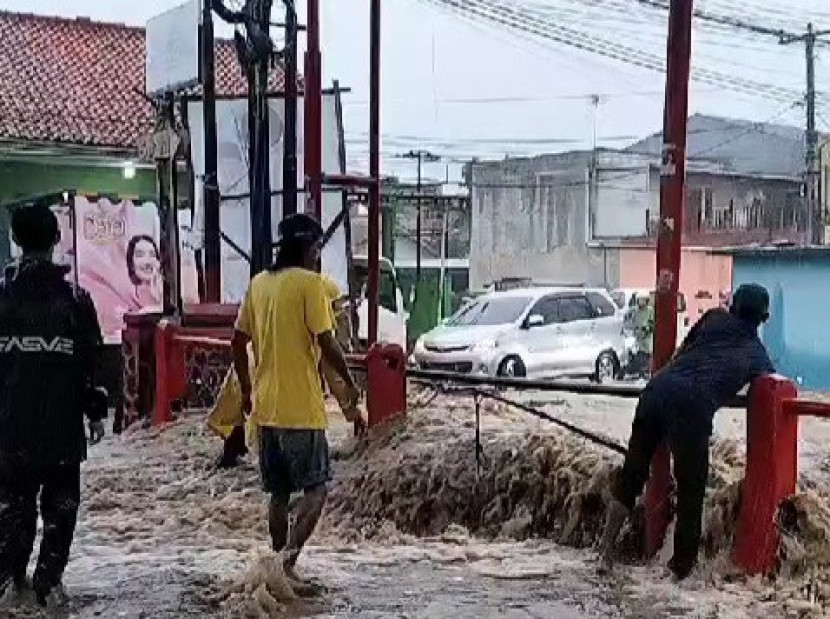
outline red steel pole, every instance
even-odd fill
[[[668,22],[666,80],[660,198],[660,216],[657,241],[655,331],[653,370],[658,371],[670,361],[676,348],[677,330],[677,302],[678,298],[685,189],[686,148],[693,0],[671,0]],[[662,545],[670,519],[669,493],[670,489],[670,459],[667,446],[663,445],[655,455],[645,499],[646,517],[646,556],[654,556]]]
[[[368,342],[370,346],[378,341],[378,313],[380,270],[379,262],[380,254],[380,222],[381,216],[380,191],[381,187],[380,172],[380,71],[381,49],[381,0],[371,0],[370,17],[370,84],[369,175],[372,181],[369,194],[368,251]]]
[[[305,70],[304,83],[305,107],[304,130],[305,170],[307,197],[306,211],[316,216],[322,222],[321,184],[322,172],[322,84],[319,17],[319,0],[307,0],[307,45],[305,55]]]

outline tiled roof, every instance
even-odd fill
[[[5,140],[132,149],[138,137],[151,129],[152,109],[144,96],[145,49],[143,28],[95,22],[84,18],[70,19],[0,11],[0,139]],[[234,44],[228,41],[218,41],[216,47],[217,95],[244,95],[248,86],[238,64]],[[271,80],[272,90],[281,90],[283,85],[282,72],[275,71]]]

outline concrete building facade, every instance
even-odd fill
[[[471,242],[470,263],[471,287],[480,288],[503,277],[529,277],[541,283],[614,287],[635,287],[634,279],[653,278],[653,271],[632,277],[632,270],[623,266],[630,248],[653,248],[659,207],[661,137],[656,134],[623,150],[580,151],[493,162],[475,162],[466,169],[471,192]],[[685,247],[710,247],[778,243],[800,244],[806,240],[800,169],[803,164],[801,133],[796,129],[695,116],[690,119],[686,214],[682,229]],[[721,277],[685,292],[694,298],[701,290],[716,291]]]

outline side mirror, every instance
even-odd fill
[[[531,314],[527,319],[525,324],[527,329],[543,326],[544,324],[544,317],[538,314]]]

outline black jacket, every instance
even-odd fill
[[[699,412],[708,418],[709,424],[714,414],[752,380],[764,374],[773,374],[775,370],[766,350],[758,335],[758,327],[742,320],[723,309],[714,309],[705,313],[693,327],[673,360],[649,382],[648,390],[659,392],[663,398],[679,409],[684,409],[689,412]]]
[[[94,412],[87,406],[88,394],[93,386],[93,373],[102,338],[96,310],[90,296],[83,290],[65,281],[66,269],[44,260],[24,259],[6,271],[0,285],[0,460],[22,459],[35,465],[47,466],[63,462],[82,461],[86,456],[86,440],[84,428],[84,412],[100,419],[100,411]]]

